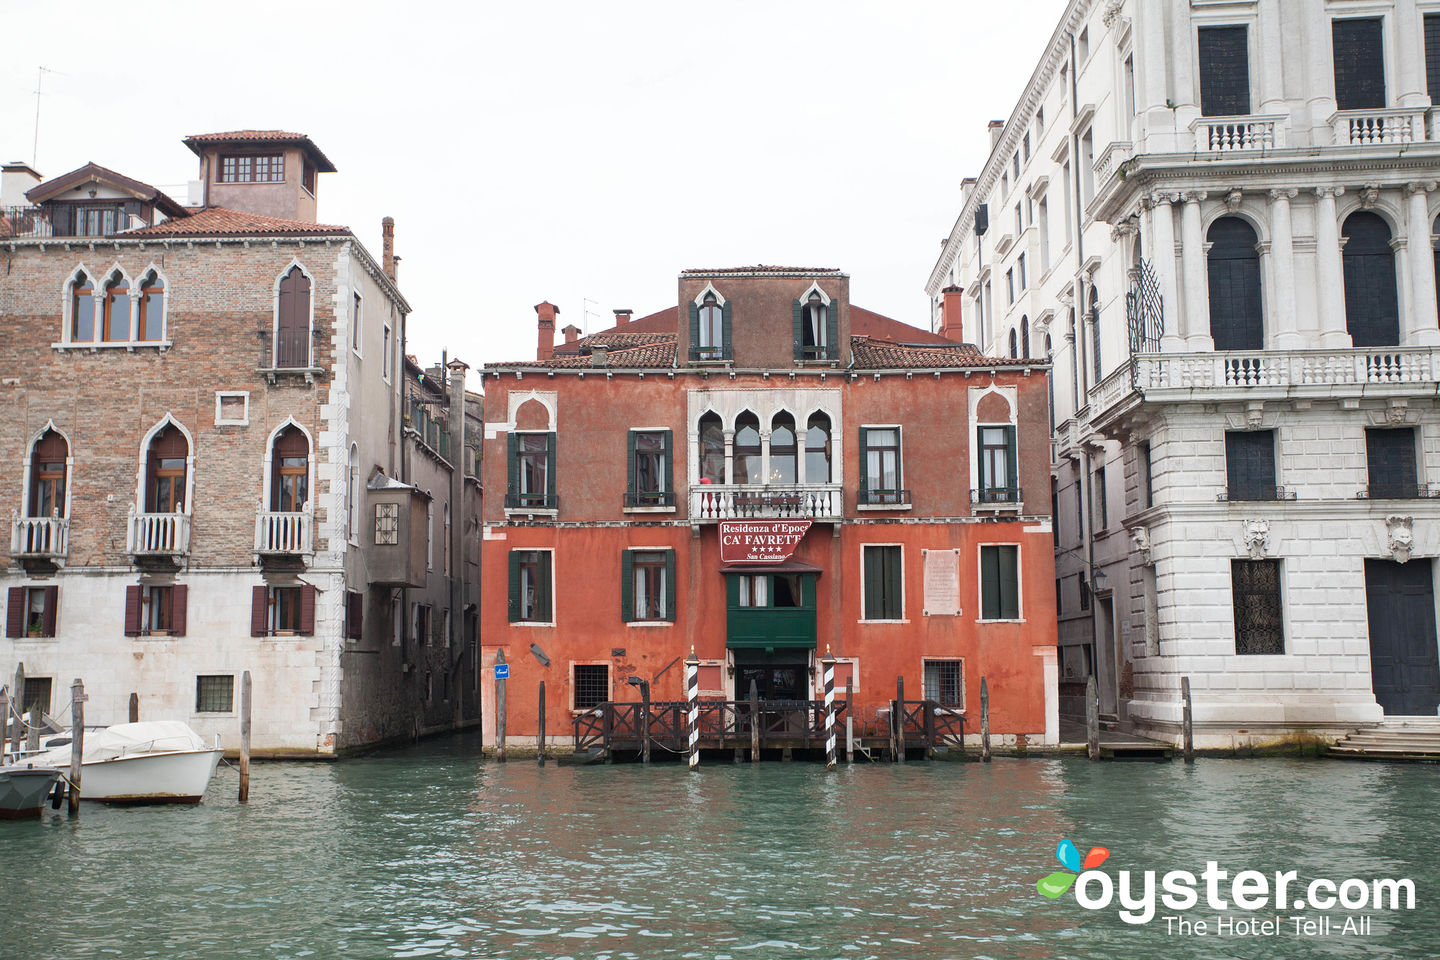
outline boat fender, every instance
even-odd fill
[[[52,785],[49,798],[52,810],[59,810],[65,797],[68,785],[66,779],[62,777],[58,779]]]

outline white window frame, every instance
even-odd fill
[[[249,426],[249,411],[250,391],[217,391],[215,395],[215,426]],[[243,401],[243,413],[241,419],[230,419],[223,416],[223,400],[239,398]]]
[[[363,295],[358,290],[352,291],[351,342],[352,352],[358,357],[363,358]]]
[[[270,368],[278,370],[299,370],[314,369],[316,362],[314,337],[315,325],[315,305],[317,297],[317,285],[313,274],[297,258],[294,258],[277,274],[273,282],[271,343],[269,359]],[[280,286],[285,277],[297,266],[310,284],[310,290],[306,339],[306,366],[295,368],[280,368],[278,364],[278,338]]]

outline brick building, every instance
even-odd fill
[[[1057,741],[1053,571],[1048,492],[1046,366],[1040,361],[983,357],[975,348],[852,306],[847,275],[835,270],[761,267],[680,273],[677,305],[639,319],[617,310],[615,327],[581,339],[573,326],[555,347],[556,307],[540,303],[538,359],[486,366],[485,474],[488,488],[507,492],[485,502],[482,574],[489,603],[482,614],[482,670],[504,653],[512,680],[506,716],[509,742],[533,742],[537,727],[536,681],[545,680],[549,735],[566,738],[571,719],[603,702],[640,699],[629,679],[649,682],[654,700],[683,700],[683,656],[695,649],[704,699],[744,699],[753,681],[762,700],[805,700],[817,695],[816,659],[828,649],[839,659],[837,684],[863,722],[891,700],[902,675],[910,698],[924,696],[978,718],[980,677],[989,677],[993,729],[1008,738]],[[493,743],[497,713],[486,696],[486,738]]]
[[[472,658],[463,663],[476,595],[464,582],[462,531],[478,512],[479,484],[465,473],[463,364],[423,379],[403,361],[408,305],[396,284],[392,223],[385,223],[383,257],[373,258],[349,228],[315,222],[319,175],[336,169],[307,136],[275,130],[193,136],[184,142],[201,161],[194,206],[181,205],[153,187],[92,163],[47,182],[19,163],[5,167],[0,245],[7,266],[0,278],[0,486],[12,512],[10,551],[0,571],[7,621],[0,661],[25,665],[27,702],[64,714],[72,677],[86,680],[90,722],[123,722],[132,691],[144,719],[178,719],[235,743],[239,675],[249,669],[255,682],[253,747],[261,754],[312,757],[455,725],[478,715]],[[443,569],[425,561],[430,516],[452,536]],[[414,422],[420,409],[450,433],[444,445]],[[421,637],[412,610],[423,605],[437,611]]]

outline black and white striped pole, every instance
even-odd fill
[[[834,670],[836,662],[827,644],[827,651],[822,661],[825,719],[826,765],[827,771],[836,768],[836,742],[834,700]]]
[[[698,674],[699,662],[695,655],[694,646],[685,662],[686,689],[688,706],[688,766],[691,771],[698,770],[699,761],[698,738]]]

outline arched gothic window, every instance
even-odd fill
[[[140,341],[158,341],[163,339],[164,303],[165,290],[164,283],[155,270],[150,270],[141,280],[136,339]]]
[[[702,481],[714,484],[723,484],[725,480],[725,448],[723,428],[720,418],[714,413],[707,413],[701,417],[699,425],[700,459],[700,474]]]
[[[57,431],[49,429],[37,440],[31,451],[28,515],[32,517],[66,516],[67,460],[69,456],[68,444]]]
[[[1019,358],[1017,331],[1012,327],[1008,335],[1010,358]]]
[[[147,473],[145,497],[146,513],[184,512],[184,500],[186,492],[187,463],[190,452],[187,438],[174,423],[170,423],[152,438],[147,456]]]
[[[1212,224],[1207,234],[1210,329],[1216,350],[1261,350],[1264,345],[1263,317],[1259,257],[1255,230],[1239,217],[1221,217]]]
[[[1101,336],[1100,319],[1100,300],[1097,287],[1092,284],[1089,295],[1089,320],[1091,327],[1091,353],[1093,381],[1097,385],[1102,378]]]
[[[805,443],[805,483],[831,483],[831,439],[830,435],[831,423],[827,414],[817,412],[811,415],[808,421]]]
[[[131,340],[131,310],[132,304],[128,280],[117,269],[106,283],[104,299],[104,322],[102,339],[107,342],[127,342]]]
[[[298,513],[303,511],[308,499],[309,443],[302,431],[293,425],[286,428],[276,436],[272,450],[271,474],[271,511],[284,513]]]
[[[1030,355],[1030,333],[1028,317],[1022,316],[1020,322],[1020,329],[1021,339],[1019,356],[1028,358]]]
[[[91,342],[95,340],[96,329],[95,320],[94,283],[82,269],[73,277],[71,285],[71,342]]]
[[[1342,253],[1347,327],[1354,346],[1390,346],[1399,344],[1399,317],[1396,270],[1389,225],[1379,216],[1367,210],[1350,214],[1343,224],[1342,235],[1346,240]]]
[[[311,282],[297,263],[288,271],[280,282],[276,331],[275,366],[285,368],[304,368],[309,366]]]
[[[734,468],[733,479],[735,484],[763,484],[765,480],[762,467],[762,454],[758,418],[752,413],[746,412],[737,417],[734,441]]]
[[[794,417],[786,412],[780,412],[774,416],[772,421],[768,483],[783,484],[793,484],[797,482],[798,460],[798,449]]]

